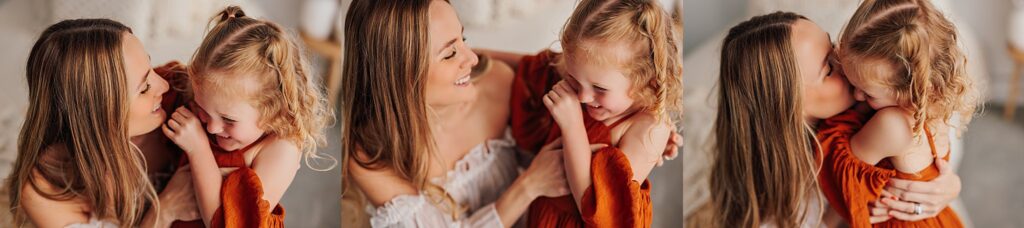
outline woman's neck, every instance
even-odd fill
[[[441,105],[429,105],[427,113],[431,124],[431,127],[435,129],[456,129],[454,127],[468,119],[472,113],[475,102],[471,101],[463,102]]]

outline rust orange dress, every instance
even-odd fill
[[[219,147],[212,144],[210,145],[217,163],[220,168],[238,167],[233,171],[224,177],[220,194],[221,202],[221,207],[217,209],[211,222],[211,227],[284,227],[284,209],[279,204],[271,208],[268,201],[263,199],[263,190],[261,181],[254,171],[246,163],[244,155],[257,142],[245,148],[233,151],[224,151]],[[187,81],[187,76],[183,67],[175,61],[161,67],[155,68],[155,72],[165,78],[173,87]],[[172,109],[165,109],[173,112],[174,108],[186,103],[180,93],[173,89],[164,94],[163,104],[171,104]],[[199,227],[205,227],[201,219],[192,221],[176,221],[170,226],[176,228]],[[180,166],[186,165],[188,160],[185,154],[180,160]]]
[[[887,158],[875,165],[871,165],[860,160],[852,154],[850,143],[852,137],[874,113],[863,106],[848,110],[838,115],[825,120],[819,124],[817,136],[821,141],[822,152],[821,169],[819,176],[819,184],[831,207],[838,212],[853,228],[872,227],[963,227],[957,215],[947,206],[935,217],[912,222],[899,220],[894,218],[882,223],[870,225],[870,207],[869,203],[879,198],[885,186],[891,178],[895,178],[919,181],[927,181],[936,178],[939,174],[939,170],[936,165],[932,164],[916,174],[898,172]],[[934,141],[929,129],[925,127],[926,134],[933,156],[937,156]],[[949,152],[943,159],[949,160]]]
[[[616,147],[606,147],[593,154],[591,168],[592,185],[586,189],[582,198],[582,210],[578,210],[574,198],[570,195],[556,198],[540,197],[531,203],[527,216],[528,227],[649,227],[652,219],[652,206],[650,198],[650,183],[646,180],[642,183],[632,180],[633,174],[630,164],[624,153]],[[541,100],[543,95],[562,78],[551,64],[557,53],[544,51],[536,55],[526,56],[520,61],[513,84],[511,103],[511,130],[518,146],[527,151],[539,151],[543,145],[560,137],[560,130]],[[614,128],[620,121],[609,126],[593,119],[588,115],[583,115],[590,143],[603,143],[611,145],[610,129]]]

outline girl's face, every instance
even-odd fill
[[[128,126],[129,136],[136,136],[145,134],[154,130],[162,124],[166,118],[166,114],[161,107],[162,95],[169,90],[169,84],[159,75],[154,72],[150,66],[150,59],[147,53],[145,52],[141,43],[135,36],[130,33],[125,33],[122,44],[125,73],[127,77],[129,110],[128,119]]]
[[[212,143],[226,151],[233,151],[246,147],[256,141],[267,132],[259,124],[261,117],[259,110],[253,106],[251,100],[243,94],[254,94],[250,92],[232,92],[227,90],[207,89],[199,89],[204,87],[194,86],[195,103],[192,110],[205,125],[206,131],[215,138]],[[235,83],[245,91],[254,91],[260,88],[253,76],[238,76],[224,75],[220,72],[214,72],[206,77],[227,77]]]
[[[579,101],[585,105],[585,112],[596,120],[609,124],[636,110],[634,106],[634,99],[630,96],[633,82],[626,75],[626,70],[621,67],[623,62],[627,62],[632,53],[628,45],[616,43],[592,42],[584,41],[579,44],[577,53],[565,53],[565,72],[564,79],[576,90]]]
[[[848,77],[850,82],[855,88],[854,96],[857,101],[867,102],[872,109],[878,110],[887,107],[897,106],[898,102],[896,96],[890,88],[881,83],[891,77],[895,77],[894,69],[891,64],[880,59],[872,58],[865,59],[855,58],[841,58],[844,65],[844,72]],[[858,60],[854,64],[854,59]]]
[[[478,63],[478,56],[465,44],[465,39],[462,35],[463,28],[453,8],[445,1],[432,1],[428,9],[429,19],[429,29],[430,62],[428,67],[425,91],[426,100],[428,105],[443,105],[468,102],[475,98],[478,93],[478,89],[470,80],[471,68]]]
[[[805,118],[811,121],[823,119],[836,115],[847,109],[854,104],[849,82],[842,73],[843,71],[836,59],[836,55],[828,33],[825,32],[812,22],[808,20],[798,20],[792,26],[792,40],[793,50],[803,82],[802,86],[803,104]]]

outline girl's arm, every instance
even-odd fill
[[[912,134],[909,121],[906,117],[906,113],[898,108],[894,107],[879,109],[864,126],[861,130],[854,134],[851,140],[851,152],[858,158],[866,163],[874,165],[885,158],[900,155],[912,142]]]
[[[565,175],[578,208],[582,208],[581,204],[583,195],[586,190],[592,183],[590,169],[591,165],[592,153],[589,147],[590,144],[583,121],[581,105],[574,89],[565,81],[559,81],[543,98],[543,102],[551,113],[561,130],[565,157]]]
[[[509,65],[513,69],[518,69],[518,65],[524,54],[509,52],[495,50],[485,49],[473,49],[474,52],[480,55],[485,55],[490,57],[495,60],[503,62]]]
[[[646,179],[650,172],[657,164],[661,160],[669,139],[672,135],[672,126],[664,121],[660,121],[655,117],[647,113],[639,113],[630,118],[631,124],[620,140],[618,146],[628,159],[633,172],[633,180],[640,182]]]
[[[220,192],[223,179],[210,147],[206,133],[198,118],[190,110],[180,106],[171,116],[162,128],[165,135],[179,146],[187,154],[193,174],[193,183],[199,206],[200,213],[206,226],[210,226],[210,222],[215,212],[221,205]]]
[[[269,202],[270,207],[276,206],[292,182],[301,164],[301,155],[300,151],[296,145],[286,140],[277,139],[263,147],[254,159],[252,164],[252,168],[261,181],[264,193],[263,198]]]

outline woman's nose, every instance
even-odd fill
[[[463,65],[464,68],[471,68],[478,64],[479,60],[479,58],[476,53],[475,53],[469,48],[464,46],[464,50],[465,49],[467,54],[464,62]]]
[[[169,83],[162,77],[158,75],[157,76],[152,78],[156,81],[155,85],[156,84],[157,89],[155,94],[159,95],[163,95],[165,93],[169,90]]]
[[[862,102],[866,100],[866,97],[863,91],[859,89],[855,89],[854,96],[855,100],[860,101]]]

